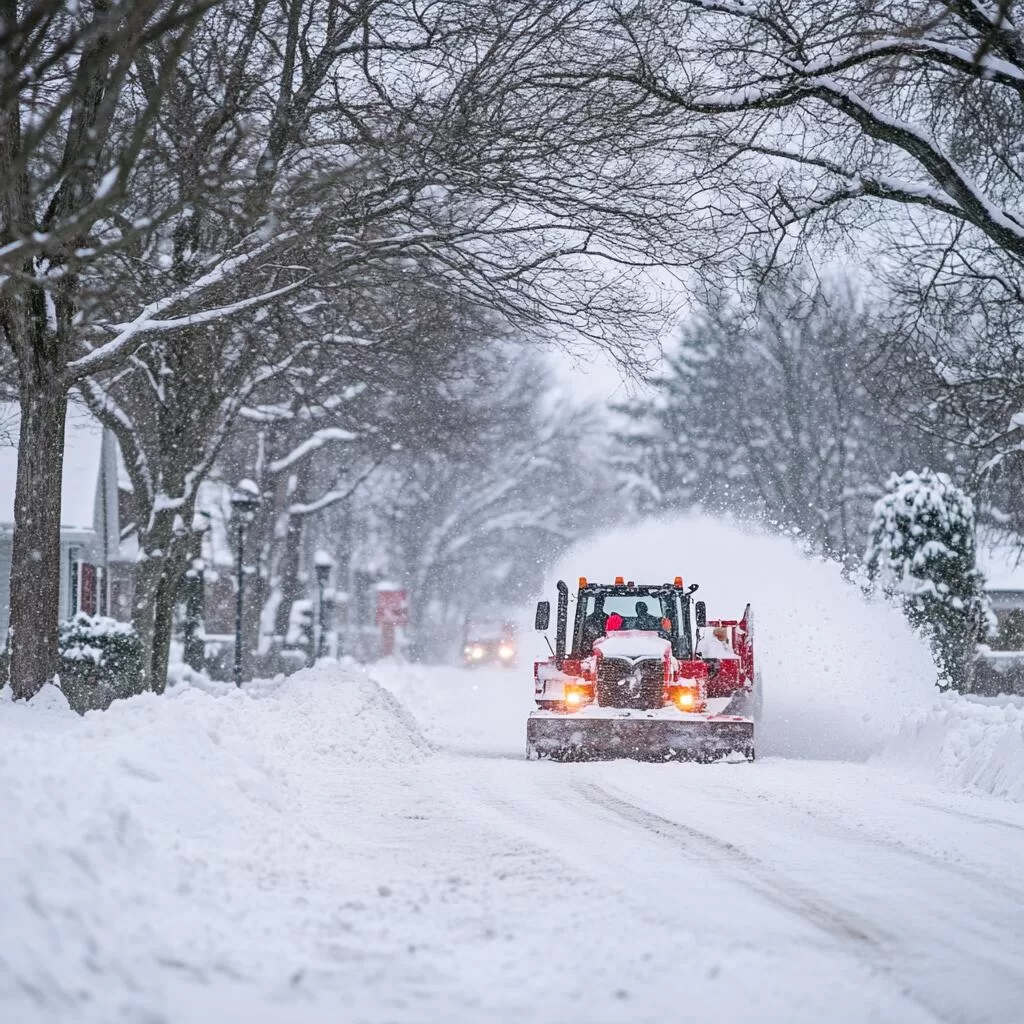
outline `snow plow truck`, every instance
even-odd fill
[[[571,603],[567,584],[559,580],[554,644],[549,658],[534,663],[534,686],[536,707],[527,722],[527,757],[574,760],[628,758],[650,761],[677,760],[711,761],[734,755],[753,761],[755,754],[755,720],[759,716],[761,695],[754,662],[752,610],[748,604],[741,619],[708,620],[704,602],[691,600],[699,585],[686,585],[678,575],[670,584],[638,585],[619,576],[613,584],[591,583],[581,576],[576,597]],[[550,628],[551,608],[547,600],[537,605],[535,627],[543,633]]]

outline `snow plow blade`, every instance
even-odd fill
[[[599,760],[622,758],[646,761],[688,760],[706,762],[737,754],[749,760],[754,760],[754,724],[752,720],[737,717],[682,720],[637,716],[605,717],[578,717],[569,715],[535,714],[527,720],[527,755],[529,759],[547,759],[563,761]]]

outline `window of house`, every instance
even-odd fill
[[[68,617],[72,617],[78,612],[79,606],[79,548],[71,546],[68,550],[69,567],[68,576]]]
[[[988,639],[991,649],[1005,651],[1024,651],[1024,607],[1001,610],[996,611],[997,623],[996,634]]]

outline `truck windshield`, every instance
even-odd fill
[[[614,613],[622,617],[624,629],[640,629],[657,630],[661,629],[661,619],[670,615],[668,603],[671,599],[650,595],[602,595],[598,597],[588,595],[585,617],[588,618],[593,615],[600,601],[600,610],[605,617]]]

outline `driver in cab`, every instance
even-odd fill
[[[662,621],[650,613],[648,604],[643,601],[637,601],[635,607],[635,616],[626,620],[623,628],[650,631],[660,631],[664,628]]]

